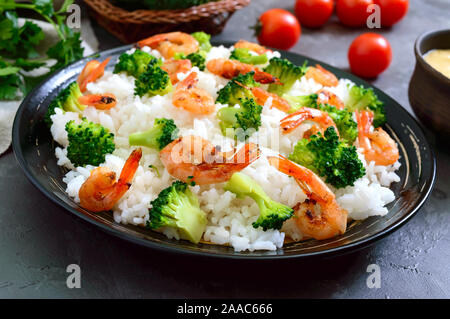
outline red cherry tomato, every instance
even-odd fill
[[[380,5],[381,21],[382,26],[388,27],[393,25],[401,20],[406,14],[408,10],[409,4],[409,0],[374,0],[375,4]]]
[[[351,69],[354,74],[366,78],[374,78],[387,69],[391,62],[392,58],[392,50],[388,41],[381,35],[374,33],[364,33],[356,38],[351,45],[348,52],[348,57]]]
[[[296,44],[301,34],[301,27],[296,17],[286,10],[280,9],[270,9],[261,15],[259,19],[260,24],[257,28],[257,36],[258,40],[262,45],[284,50],[290,49],[292,47]]]
[[[323,26],[329,19],[333,11],[334,5],[334,0],[297,0],[295,7],[295,12],[301,24],[311,28],[315,28]]]
[[[371,13],[367,11],[368,6],[374,4],[373,0],[337,0],[336,5],[336,12],[339,19],[344,25],[352,27],[361,27],[367,25],[367,19]]]

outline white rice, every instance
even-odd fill
[[[134,96],[134,78],[125,74],[114,74],[105,71],[104,76],[87,87],[90,93],[114,93],[117,98],[117,106],[109,110],[103,111],[90,107],[84,109],[83,116],[108,128],[115,136],[116,149],[113,154],[106,156],[105,162],[101,165],[109,168],[118,174],[132,149],[128,144],[128,136],[134,132],[146,130],[152,125],[155,118],[163,117],[172,118],[180,129],[181,135],[198,135],[227,150],[231,147],[233,141],[223,137],[215,114],[195,118],[185,110],[173,106],[171,102],[173,92],[164,96],[142,97]],[[223,184],[212,185],[191,187],[192,191],[198,195],[201,207],[207,213],[208,223],[203,238],[207,242],[223,245],[231,245],[236,251],[275,250],[282,247],[286,235],[299,241],[302,237],[292,220],[286,222],[281,231],[256,229],[251,225],[259,216],[258,206],[250,199],[237,199],[234,194],[223,190]],[[309,124],[304,124],[289,135],[280,135],[279,122],[286,114],[270,106],[272,101],[268,101],[262,111],[262,125],[258,134],[263,156],[242,171],[256,180],[271,198],[291,207],[307,199],[294,180],[271,166],[264,155],[277,153],[276,150],[285,155],[289,154],[303,132],[309,128]],[[170,176],[160,161],[158,151],[143,147],[143,155],[131,187],[116,205],[113,210],[115,222],[144,226],[149,217],[150,202],[158,196],[159,192],[170,185],[175,179]],[[367,164],[361,156],[366,169],[366,175],[356,181],[354,185],[335,191],[338,203],[348,211],[350,218],[359,220],[376,215],[384,216],[387,212],[385,205],[394,200],[394,194],[389,188],[390,184],[400,180],[395,171],[400,167],[399,163],[386,167]],[[57,110],[52,117],[53,124],[51,130],[54,140],[62,146],[55,149],[58,164],[69,169],[63,180],[67,185],[66,193],[79,203],[78,192],[84,181],[88,178],[93,166],[74,168],[67,156],[67,134],[64,128],[66,123],[71,120],[79,121],[79,114]],[[197,68],[193,68],[199,75],[198,86],[204,89],[216,99],[218,90],[225,85],[228,81],[206,71],[201,73]],[[323,87],[319,84],[304,77],[296,82],[289,94],[295,95],[312,94]],[[350,80],[341,80],[336,88],[327,88],[345,101],[348,95],[349,84],[354,85]],[[212,48],[206,60],[222,57],[228,58],[231,50],[221,46]],[[170,228],[160,230],[170,238],[179,238],[177,232]],[[158,177],[155,171],[149,168],[150,164],[157,167],[162,176]],[[159,57],[159,53],[143,47],[143,50]],[[180,80],[184,79],[188,74],[177,74]],[[272,56],[279,56],[279,52],[273,52]],[[216,110],[224,106],[217,103]]]

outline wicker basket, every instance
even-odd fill
[[[175,10],[142,10],[128,11],[113,5],[108,0],[84,0],[90,9],[90,13],[99,24],[122,41],[125,43],[132,43],[155,34],[173,31],[182,31],[190,33],[197,31],[203,31],[210,34],[217,34],[222,31],[226,23],[235,11],[248,5],[251,0],[223,0],[215,2],[211,2],[201,5],[185,9]]]

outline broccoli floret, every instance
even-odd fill
[[[247,196],[251,197],[257,204],[260,211],[260,215],[257,220],[253,224],[254,228],[262,227],[265,232],[268,229],[281,229],[283,222],[293,216],[293,209],[287,206],[273,200],[268,196],[257,182],[248,176],[242,173],[234,173],[230,179],[226,184],[224,188],[226,190],[235,193],[239,199]]]
[[[198,67],[200,71],[204,71],[206,66],[206,55],[201,53],[205,51],[198,51],[200,52],[188,54],[186,58],[190,60],[192,64],[192,66],[194,66]]]
[[[60,108],[66,112],[77,112],[81,114],[82,112],[87,106],[79,103],[78,98],[82,96],[78,83],[75,81],[70,83],[67,87],[60,92],[54,100],[50,103],[45,116],[44,120],[46,124],[50,127],[52,125],[52,121],[50,117],[55,114],[55,108]]]
[[[148,65],[146,71],[140,75],[135,81],[135,95],[141,96],[141,97],[147,94],[150,96],[160,95],[162,96],[168,93],[173,89],[172,84],[170,80],[170,77],[167,72],[163,70],[160,66],[162,61],[158,60],[152,60]]]
[[[192,66],[194,66],[198,67],[200,71],[204,71],[206,66],[206,53],[203,51],[199,51],[195,53],[192,53],[186,56],[185,54],[181,53],[177,53],[174,55],[174,59],[182,60],[183,59],[187,59],[191,61]]]
[[[297,66],[292,63],[286,59],[274,57],[270,61],[268,66],[263,70],[269,73],[279,79],[282,85],[275,83],[269,85],[268,91],[276,94],[280,96],[289,91],[295,82],[295,81],[300,79],[306,72],[306,63],[302,66]]]
[[[240,141],[244,141],[252,135],[256,131],[258,131],[261,124],[261,118],[262,106],[259,105],[252,99],[247,98],[240,101],[240,107],[231,106],[222,108],[217,112],[217,116],[220,121],[219,123],[223,135],[227,135],[227,129],[233,129],[233,136],[237,138]]]
[[[148,130],[143,132],[139,132],[129,135],[129,144],[132,146],[144,146],[155,149],[160,150],[170,143],[178,137],[178,129],[173,120],[169,119],[162,118],[160,119],[158,118],[154,120],[154,124],[152,128]]]
[[[373,111],[374,115],[374,120],[373,124],[375,128],[383,125],[386,123],[386,116],[384,107],[384,103],[380,101],[374,92],[372,88],[365,89],[362,85],[358,86],[354,85],[350,90],[349,94],[349,98],[346,104],[346,108],[348,108],[352,113],[356,110],[369,110]]]
[[[267,63],[268,59],[266,54],[258,55],[252,55],[249,50],[250,49],[242,48],[237,48],[232,51],[230,58],[247,64],[259,65]]]
[[[125,72],[133,77],[138,78],[141,74],[145,72],[149,63],[157,59],[151,55],[143,51],[137,49],[131,54],[125,53],[119,56],[119,62],[115,66],[114,73]]]
[[[353,119],[352,113],[344,109],[340,110],[335,107],[331,105],[325,104],[320,104],[319,109],[328,113],[333,120],[339,132],[340,138],[346,141],[348,145],[352,145],[356,139],[358,135],[358,131],[357,124]]]
[[[328,127],[323,136],[319,133],[310,137],[311,140],[303,139],[298,142],[293,151],[289,156],[289,159],[312,170],[319,175],[326,177],[326,182],[331,184],[337,188],[342,188],[348,186],[352,186],[357,179],[365,175],[365,170],[363,164],[359,159],[356,150],[355,146],[349,146],[344,142],[339,140],[337,133],[333,127]]]
[[[181,238],[186,239],[194,243],[199,242],[205,230],[207,221],[206,214],[200,208],[198,199],[190,190],[187,184],[180,181],[175,181],[172,185],[160,192],[157,198],[150,203],[152,207],[149,211],[149,221],[147,221],[147,227],[154,229],[162,227],[172,227],[179,231]]]
[[[65,130],[67,131],[69,144],[67,148],[67,156],[74,166],[81,166],[90,165],[97,166],[105,161],[105,155],[112,153],[115,149],[114,138],[114,134],[110,133],[108,129],[99,124],[91,122],[84,118],[80,124],[76,124],[73,120],[66,123]]]
[[[212,46],[210,42],[211,35],[208,34],[204,32],[197,32],[190,34],[198,41],[199,45],[199,50],[202,51],[208,52],[211,50]]]
[[[283,94],[282,98],[289,102],[291,108],[289,112],[290,113],[292,113],[298,110],[303,107],[317,108],[317,100],[318,96],[317,94],[313,94],[302,96],[294,96],[286,94]]]
[[[228,104],[229,106],[233,106],[236,104],[240,104],[242,99],[250,98],[254,98],[253,94],[246,88],[257,87],[260,85],[254,80],[255,71],[251,71],[246,74],[241,74],[229,81],[223,88],[219,90],[217,100],[216,98],[216,103],[224,104]]]

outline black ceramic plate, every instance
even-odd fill
[[[29,94],[20,107],[15,118],[13,130],[13,146],[18,162],[31,182],[50,199],[77,216],[120,238],[145,246],[173,252],[220,257],[251,259],[266,259],[303,257],[349,251],[363,247],[385,236],[401,226],[414,215],[422,205],[430,193],[434,182],[435,172],[435,158],[420,126],[399,104],[378,89],[374,89],[379,98],[386,103],[387,123],[385,128],[398,143],[401,156],[401,167],[398,173],[402,181],[392,185],[396,200],[388,205],[389,213],[383,217],[371,217],[363,221],[352,224],[344,235],[325,241],[310,240],[302,242],[285,244],[283,248],[275,251],[236,252],[229,247],[206,244],[195,245],[185,241],[170,240],[161,234],[138,227],[115,223],[111,213],[92,213],[82,208],[66,195],[62,179],[66,171],[57,165],[54,153],[55,144],[48,129],[43,122],[43,118],[50,101],[57,95],[59,91],[76,78],[89,58],[86,58],[69,66],[55,74]],[[369,84],[350,74],[315,60],[287,52],[281,54],[299,66],[307,59],[311,64],[319,63],[339,77],[346,78],[370,88]],[[110,55],[114,62],[122,52],[128,50],[130,45],[102,52],[97,58],[102,60]],[[109,69],[114,68],[110,64]]]

